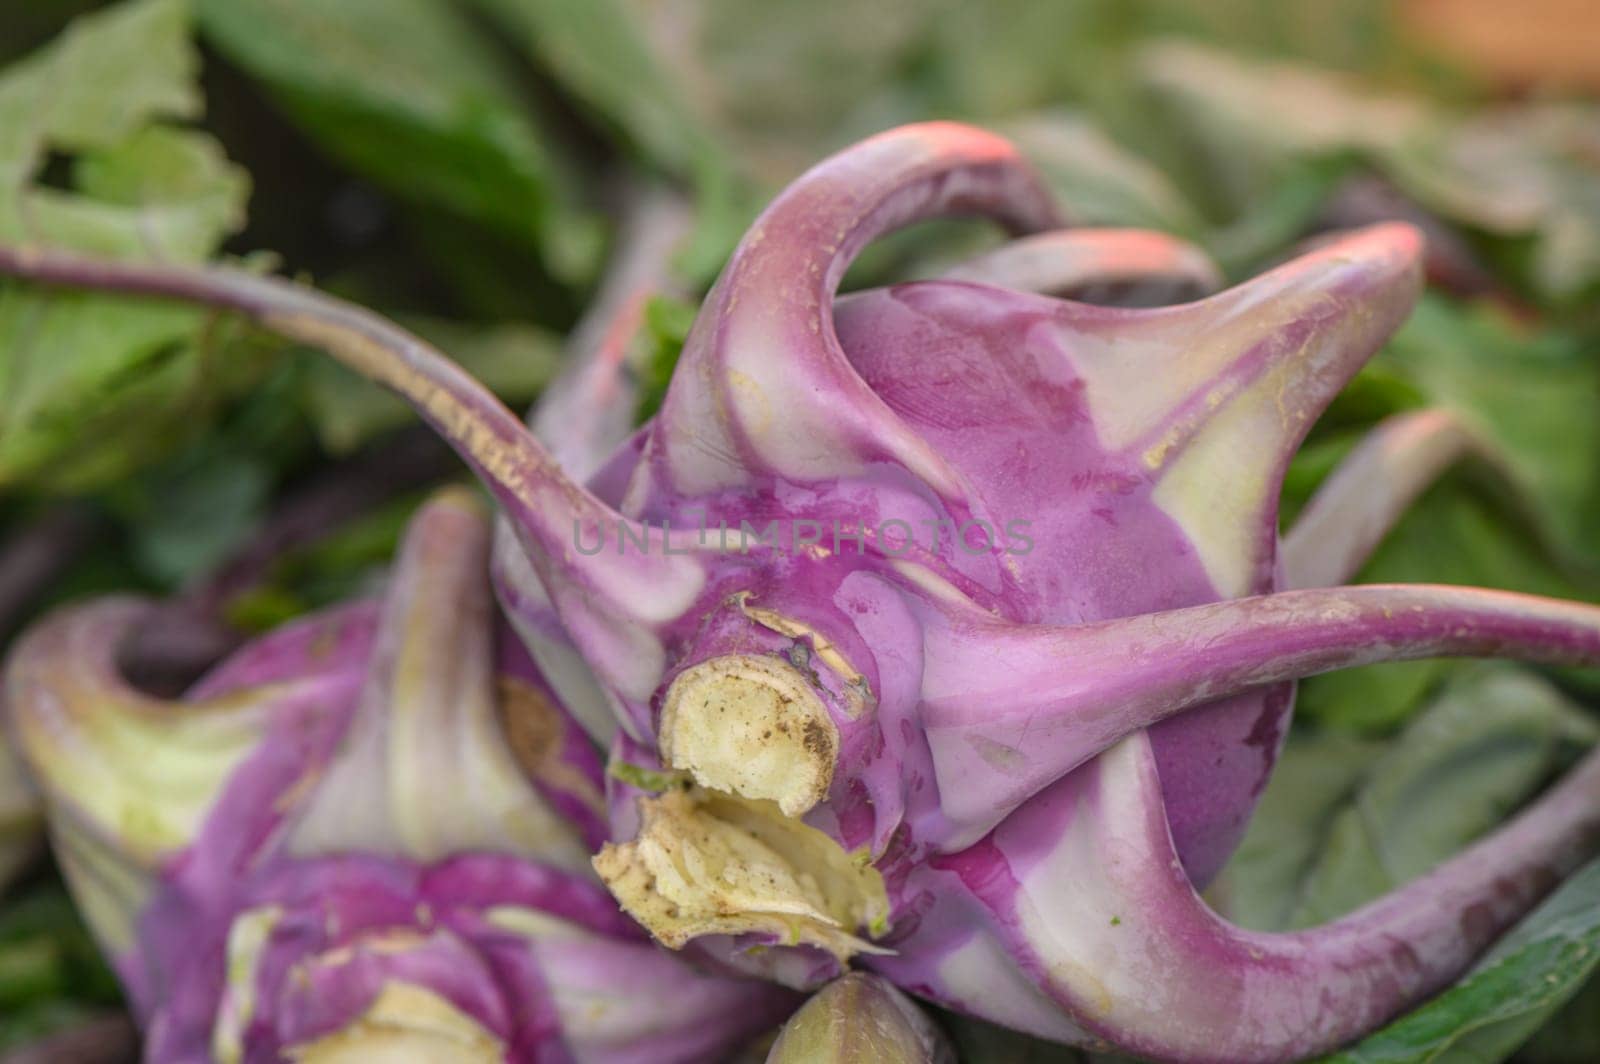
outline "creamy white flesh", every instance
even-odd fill
[[[838,753],[839,731],[816,687],[816,677],[777,655],[729,654],[704,661],[676,676],[663,701],[658,745],[665,765],[694,781],[694,786],[641,799],[641,829],[633,841],[606,847],[594,860],[595,868],[624,908],[666,945],[676,948],[701,935],[755,933],[773,935],[780,943],[814,945],[844,960],[856,953],[878,951],[856,932],[883,933],[889,908],[881,876],[868,861],[853,859],[833,839],[799,819],[828,793]]]
[[[735,654],[710,659],[684,671],[674,680],[664,700],[659,730],[659,746],[663,760],[673,768],[688,772],[703,788],[775,802],[786,816],[800,816],[824,797],[831,783],[839,742],[837,728],[808,678],[791,664],[774,656]]]

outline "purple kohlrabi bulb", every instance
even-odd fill
[[[662,942],[796,985],[820,985],[853,958],[899,986],[968,1013],[1068,1043],[1108,1043],[1147,1057],[1265,1062],[1318,1052],[1366,1031],[1451,980],[1562,874],[1600,846],[1600,755],[1594,755],[1525,814],[1416,882],[1333,924],[1291,934],[1259,934],[1229,924],[1198,895],[1243,833],[1287,729],[1297,677],[1353,665],[1439,655],[1510,655],[1533,663],[1600,664],[1600,609],[1472,588],[1337,585],[1465,437],[1441,421],[1393,425],[1351,459],[1280,551],[1280,480],[1317,415],[1409,312],[1419,286],[1420,237],[1402,224],[1336,239],[1257,278],[1189,304],[1114,310],[1053,298],[1046,293],[1101,279],[1206,279],[1203,259],[1156,234],[1035,235],[954,277],[837,297],[850,260],[872,239],[915,221],[954,214],[986,214],[1018,233],[1045,234],[1059,223],[1049,196],[1008,143],[983,131],[944,122],[896,129],[839,154],[798,179],[761,215],[734,253],[697,317],[659,415],[601,460],[592,448],[564,453],[590,474],[586,487],[525,426],[437,351],[372,315],[287,283],[222,271],[143,268],[0,250],[0,270],[52,282],[190,299],[243,314],[335,357],[400,392],[445,436],[484,480],[502,509],[496,592],[555,693],[611,751],[612,840],[594,865],[623,906]]]
[[[606,828],[600,757],[560,708],[496,610],[488,584],[489,524],[474,498],[457,488],[437,496],[414,520],[382,600],[353,603],[292,624],[235,653],[177,703],[160,702],[132,688],[117,673],[116,648],[153,606],[122,598],[65,608],[37,625],[12,651],[5,692],[20,752],[40,784],[54,841],[70,887],[127,988],[155,1064],[278,1060],[697,1061],[727,1050],[784,1016],[792,997],[776,987],[701,973],[655,944],[621,912],[588,867]]]

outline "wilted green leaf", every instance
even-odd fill
[[[599,125],[612,132],[646,166],[694,183],[697,227],[685,257],[686,273],[710,279],[759,207],[737,174],[740,165],[727,150],[723,135],[694,104],[696,87],[705,88],[704,73],[673,66],[668,60],[677,37],[649,32],[649,25],[623,0],[474,0],[508,28],[514,41],[586,108]],[[684,21],[678,11],[675,29],[684,30]]]
[[[155,119],[193,118],[202,107],[194,82],[199,63],[187,39],[187,9],[182,0],[134,0],[105,12],[78,20],[47,47],[9,68],[0,80],[0,182],[7,199],[3,232],[9,240],[26,235],[26,186],[49,149],[77,152],[113,147]]]
[[[897,78],[928,33],[930,21],[946,4],[924,0],[892,5],[859,4],[853,0],[782,0],[754,5],[737,0],[700,0],[666,5],[646,0],[621,0],[629,18],[652,45],[661,66],[684,91],[690,107],[730,145],[741,162],[769,182],[784,181],[815,161],[819,153],[842,146],[848,138],[916,117],[916,110],[895,110],[891,98],[901,87]]]
[[[1464,415],[1503,451],[1518,476],[1541,504],[1543,514],[1570,551],[1587,551],[1591,561],[1600,561],[1600,362],[1590,342],[1552,330],[1536,331],[1513,322],[1489,304],[1462,305],[1429,293],[1378,360],[1411,380],[1431,405],[1447,406]]]
[[[1600,734],[1600,723],[1531,672],[1505,664],[1477,664],[1462,668],[1398,737],[1383,748],[1336,734],[1291,738],[1241,848],[1225,871],[1217,896],[1234,919],[1250,927],[1274,931],[1329,921],[1430,868],[1494,826]]]
[[[1195,235],[1202,223],[1192,207],[1161,170],[1119,145],[1084,115],[1060,111],[1035,114],[1005,123],[999,131],[1014,140],[1047,181],[1074,223],[1087,225],[1147,227],[1180,234]]]
[[[294,120],[329,153],[372,180],[418,203],[443,208],[541,251],[552,269],[565,276],[581,276],[589,267],[597,241],[594,220],[580,208],[569,158],[553,148],[493,41],[477,31],[450,0],[198,0],[201,23],[209,39],[250,74],[267,84]]]
[[[1166,136],[1185,145],[1212,201],[1226,218],[1242,218],[1284,195],[1282,188],[1297,170],[1320,160],[1357,160],[1380,171],[1423,206],[1447,220],[1502,240],[1502,258],[1513,258],[1523,242],[1532,246],[1526,282],[1551,301],[1570,302],[1600,286],[1600,105],[1534,103],[1465,117],[1415,96],[1380,93],[1339,75],[1298,65],[1248,60],[1190,43],[1162,42],[1141,48],[1136,69],[1166,114]]]
[[[655,164],[687,177],[708,165],[727,165],[712,137],[691,110],[680,83],[662,65],[641,31],[641,25],[619,0],[474,0],[506,25],[524,51],[554,72],[564,86]]]
[[[136,0],[74,23],[57,41],[0,74],[0,239],[113,256],[194,262],[208,257],[242,222],[248,182],[210,137],[171,123],[194,116],[201,107],[195,84],[198,60],[188,36],[187,7],[181,0]],[[235,333],[193,309],[66,292],[47,292],[10,282],[0,285],[0,484],[24,482],[58,488],[79,488],[118,477],[192,426],[198,403],[248,381],[251,361],[231,351],[229,358],[208,361]],[[43,178],[52,155],[68,162],[66,188]]]
[[[1381,162],[1393,179],[1420,201],[1443,216],[1495,236],[1529,241],[1532,245],[1526,279],[1531,288],[1556,302],[1600,291],[1600,105],[1536,103],[1473,115],[1453,122],[1442,121],[1421,136],[1389,148]]]
[[[1325,1059],[1325,1064],[1424,1064],[1431,1061],[1452,1064],[1488,1064],[1505,1059],[1576,992],[1600,964],[1600,862],[1593,862],[1577,873],[1507,935],[1462,980],[1438,997],[1346,1050]]]

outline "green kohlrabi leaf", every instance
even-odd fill
[[[269,471],[260,463],[222,449],[197,448],[149,490],[147,502],[133,523],[132,547],[140,566],[162,584],[174,587],[221,562],[261,519],[273,486]]]
[[[565,87],[655,164],[683,176],[691,176],[707,165],[728,165],[710,133],[690,108],[684,89],[662,64],[641,32],[640,24],[619,0],[473,0],[506,25],[523,49],[556,74]]]
[[[0,1056],[42,1037],[81,1025],[117,1005],[120,996],[115,979],[98,953],[64,889],[56,882],[47,882],[35,886],[0,912]]]
[[[1288,64],[1247,60],[1191,43],[1163,42],[1142,47],[1135,69],[1152,91],[1169,140],[1183,144],[1208,204],[1224,219],[1241,218],[1280,196],[1288,177],[1315,160],[1346,157],[1381,172],[1424,208],[1495,243],[1501,259],[1518,262],[1527,288],[1554,304],[1571,305],[1600,286],[1600,105],[1537,102],[1464,116],[1414,96],[1381,93],[1329,72]]]
[[[1579,990],[1600,963],[1600,864],[1597,860],[1578,872],[1497,944],[1470,973],[1443,994],[1344,1051],[1326,1058],[1324,1064],[1486,1064],[1505,1059]]]
[[[1316,889],[1310,878],[1316,870],[1325,844],[1340,817],[1346,815],[1383,744],[1335,732],[1315,734],[1297,730],[1292,732],[1243,842],[1218,881],[1210,889],[1207,898],[1238,922],[1259,929],[1281,929],[1292,925],[1305,904],[1305,894]]]
[[[78,20],[50,45],[8,69],[0,83],[0,179],[7,191],[6,234],[11,239],[26,233],[15,229],[26,217],[24,189],[50,148],[73,152],[111,148],[156,119],[192,118],[200,112],[201,102],[194,81],[199,62],[187,39],[187,6],[180,0],[134,0],[104,13]]]
[[[1600,1059],[1600,978],[1591,974],[1585,986],[1550,1018],[1526,1044],[1518,1055],[1519,1064],[1581,1064]]]
[[[1064,111],[1036,113],[1001,125],[1000,131],[1015,141],[1049,184],[1074,224],[1143,227],[1194,236],[1200,227],[1200,217],[1168,178],[1157,168],[1121,146],[1084,115]]]
[[[168,592],[198,578],[229,556],[264,518],[274,489],[284,473],[306,457],[311,448],[304,414],[298,403],[305,366],[289,360],[279,360],[211,432],[116,484],[102,494],[108,510],[127,528],[127,557],[136,567],[145,585]]]
[[[578,179],[564,154],[551,149],[549,130],[538,121],[496,43],[480,32],[451,0],[197,0],[205,35],[229,58],[268,86],[292,118],[329,153],[375,182],[417,203],[446,210],[541,252],[552,271],[569,279],[586,274],[597,247],[598,228],[577,198]]]
[[[1535,292],[1562,305],[1600,291],[1600,105],[1542,102],[1481,113],[1433,128],[1427,134],[1388,148],[1380,165],[1415,198],[1444,217],[1494,236],[1528,243],[1522,279]]]
[[[1462,305],[1429,293],[1378,360],[1411,380],[1431,405],[1446,406],[1462,414],[1498,447],[1541,506],[1542,515],[1570,551],[1587,553],[1590,562],[1600,562],[1600,364],[1590,342],[1554,330],[1534,331],[1516,324],[1490,304]]]
[[[512,38],[537,65],[549,71],[601,126],[613,132],[648,167],[694,183],[697,225],[683,264],[686,273],[709,281],[760,206],[738,174],[738,166],[724,144],[725,136],[694,106],[696,85],[703,87],[703,76],[685,80],[685,68],[676,68],[663,59],[671,50],[664,35],[647,36],[649,25],[630,10],[626,0],[473,0],[509,30]]]
[[[1135,72],[1150,91],[1172,138],[1187,149],[1213,206],[1224,220],[1246,215],[1274,195],[1277,187],[1309,159],[1380,151],[1419,134],[1431,116],[1424,104],[1408,97],[1372,94],[1339,76],[1298,65],[1251,62],[1188,42],[1165,41],[1143,46],[1136,57]]]
[[[617,0],[655,50],[662,67],[684,90],[690,105],[764,182],[785,182],[824,152],[842,146],[852,135],[868,133],[914,117],[916,113],[885,113],[885,98],[893,94],[906,57],[927,34],[927,24],[941,15],[940,4],[923,0],[891,5],[860,4],[854,0],[777,0],[755,5],[738,0],[698,0],[669,4],[643,0]]]
[[[1481,663],[1463,667],[1399,736],[1385,747],[1337,734],[1293,735],[1240,850],[1225,871],[1215,896],[1234,919],[1247,926],[1267,930],[1303,927],[1333,919],[1424,872],[1493,827],[1600,735],[1600,724],[1539,676],[1515,666]]]
[[[176,124],[197,115],[197,56],[190,41],[184,0],[134,0],[76,22],[54,42],[0,75],[0,240],[111,256],[201,262],[241,225],[249,181],[209,136]],[[198,402],[242,388],[251,378],[251,359],[211,357],[237,332],[192,309],[66,292],[47,292],[8,282],[0,286],[0,483],[78,489],[120,476],[193,425]]]

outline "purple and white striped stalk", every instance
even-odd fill
[[[945,271],[940,278],[1068,297],[1083,288],[1119,284],[1165,284],[1190,287],[1206,293],[1221,286],[1221,275],[1207,256],[1194,246],[1164,234],[1143,230],[1121,229],[1062,229],[1021,237]]]
[[[518,549],[503,549],[496,592],[564,703],[612,748],[612,839],[594,864],[623,907],[663,942],[798,985],[820,985],[853,958],[923,997],[1042,1036],[1182,1060],[1275,1061],[1320,1052],[1375,1026],[1445,984],[1572,865],[1600,849],[1600,760],[1591,759],[1519,818],[1419,881],[1327,927],[1278,936],[1242,931],[1209,911],[1197,895],[1237,844],[1286,734],[1297,677],[1352,665],[1436,655],[1501,655],[1550,664],[1600,665],[1600,608],[1467,588],[1305,588],[1349,572],[1440,462],[1401,440],[1410,479],[1373,493],[1372,508],[1341,503],[1339,485],[1375,466],[1358,455],[1284,558],[1277,505],[1284,469],[1318,414],[1408,314],[1420,287],[1420,236],[1404,224],[1353,232],[1238,286],[1188,304],[1136,310],[1088,306],[982,280],[1049,288],[1035,269],[981,263],[976,274],[836,297],[849,261],[876,236],[929,217],[982,213],[1023,234],[1056,228],[1055,206],[1009,144],[978,129],[939,123],[894,130],[841,153],[801,177],[757,219],[705,301],[659,415],[578,484],[517,419],[437,352],[372,316],[291,284],[238,274],[90,263],[25,251],[0,251],[0,270],[39,280],[201,301],[312,343],[401,393],[453,443],[496,496]],[[1099,249],[1109,277],[1127,279],[1127,236]],[[1329,561],[1304,560],[1315,543],[1333,544]]]

